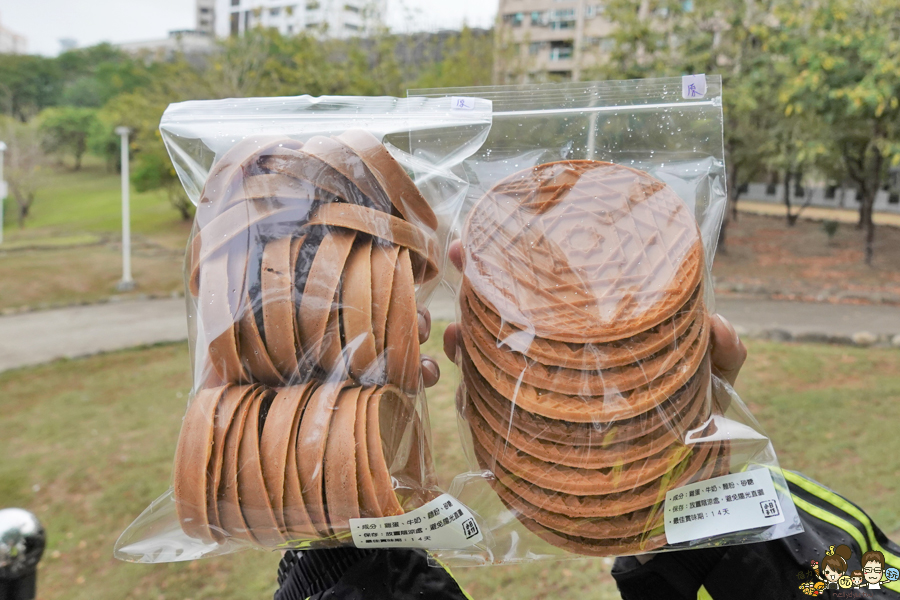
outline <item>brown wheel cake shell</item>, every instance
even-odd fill
[[[298,375],[299,368],[297,354],[293,296],[294,282],[294,274],[292,266],[296,264],[296,255],[304,238],[283,237],[267,242],[263,251],[261,269],[261,292],[266,348],[275,368],[287,380]]]
[[[664,546],[667,542],[663,528],[632,537],[612,540],[596,540],[568,535],[548,529],[521,514],[516,514],[517,519],[528,529],[542,539],[554,546],[575,554],[600,557],[605,556],[616,556],[642,554],[656,550]]]
[[[208,364],[222,382],[239,382],[248,380],[241,360],[238,342],[238,328],[236,324],[241,298],[231,301],[228,286],[228,267],[229,255],[220,252],[205,264],[201,278],[198,294],[199,299],[198,304],[203,308],[198,312],[199,324],[206,346]]]
[[[196,232],[190,244],[188,254],[188,286],[192,295],[197,296],[199,291],[199,280],[201,267],[207,260],[225,247],[247,248],[250,244],[249,229],[255,226],[265,226],[271,223],[283,224],[305,222],[314,206],[313,199],[309,198],[302,201],[287,203],[273,198],[265,198],[236,205],[217,217],[205,227]]]
[[[376,387],[366,387],[361,390],[357,400],[357,410],[354,435],[355,440],[357,477],[360,516],[365,518],[380,517],[384,516],[375,487],[372,471],[369,461],[367,430],[368,426],[367,409],[370,396],[376,391]]]
[[[556,420],[587,423],[601,421],[605,422],[630,418],[648,411],[670,397],[688,381],[699,369],[709,344],[709,327],[705,324],[698,339],[694,342],[684,358],[667,373],[646,385],[630,390],[617,391],[611,389],[607,394],[600,396],[563,394],[539,389],[517,380],[492,363],[466,336],[462,336],[467,357],[499,396],[506,398],[527,411]]]
[[[438,273],[438,261],[439,253],[435,235],[392,215],[368,207],[344,203],[331,203],[318,206],[304,226],[304,230],[311,230],[318,227],[343,228],[367,234],[371,236],[409,249],[414,269],[415,281],[421,283],[433,279]]]
[[[408,249],[402,248],[399,253],[391,291],[391,298],[385,333],[386,379],[389,384],[396,385],[405,392],[414,393],[418,390],[420,379],[420,360],[418,336],[418,317],[415,294],[415,283]]]
[[[237,143],[217,160],[210,171],[200,197],[196,213],[196,220],[201,229],[226,208],[222,206],[222,200],[231,196],[241,187],[244,178],[245,168],[248,164],[252,168],[253,158],[262,155],[279,148],[291,148],[296,149],[302,147],[302,142],[278,136],[250,136]]]
[[[311,385],[307,383],[302,385],[279,388],[270,405],[260,441],[260,454],[263,476],[269,498],[279,530],[284,539],[288,540],[284,514],[285,507],[286,469],[292,434],[296,435],[296,427]],[[299,505],[291,508],[305,512],[301,496]]]
[[[646,458],[616,466],[592,469],[564,466],[540,460],[523,451],[506,445],[502,437],[496,435],[478,414],[470,414],[468,423],[475,439],[507,470],[539,487],[575,495],[597,495],[614,493],[634,488],[658,478],[688,457],[694,450],[677,443],[671,445]]]
[[[327,323],[333,311],[335,296],[337,292],[342,271],[356,236],[355,232],[337,229],[327,233],[319,245],[308,274],[297,311],[297,322],[303,349],[312,363],[318,362],[322,351],[322,339],[325,334]]]
[[[567,466],[586,468],[603,468],[626,462],[632,462],[652,455],[680,439],[684,429],[689,429],[706,420],[708,414],[701,413],[701,408],[705,406],[706,389],[698,389],[689,407],[687,414],[679,415],[681,420],[678,427],[662,427],[645,436],[635,439],[601,445],[597,444],[580,445],[560,444],[531,437],[514,427],[504,426],[504,419],[476,394],[469,394],[465,414],[475,409],[486,424],[512,447],[525,452],[543,461]],[[703,394],[703,398],[696,398],[697,394]]]
[[[262,386],[254,385],[243,396],[234,418],[226,434],[223,458],[222,476],[217,493],[218,513],[221,527],[229,536],[254,543],[258,542],[244,517],[241,507],[238,480],[238,473],[241,467],[239,455],[241,443],[245,430],[245,425],[254,399],[262,393]]]
[[[462,233],[466,275],[475,293],[502,318],[547,339],[577,343],[601,343],[632,336],[670,318],[687,300],[702,278],[703,248],[696,222],[685,204],[671,188],[642,172],[615,164],[592,161],[565,161],[532,167],[498,182],[471,210]]]
[[[690,350],[698,351],[694,344],[706,324],[705,310],[697,313],[694,321],[683,337],[677,339],[667,347],[635,363],[613,367],[602,367],[592,371],[545,365],[526,357],[522,354],[499,347],[497,340],[492,340],[470,312],[463,311],[461,330],[467,342],[476,345],[484,356],[489,357],[492,363],[516,379],[534,387],[563,394],[592,396],[605,394],[609,389],[617,392],[630,390],[643,386],[669,372],[672,367],[684,358]]]
[[[406,425],[415,415],[415,409],[410,398],[395,386],[381,386],[369,395],[366,410],[366,440],[369,467],[376,497],[383,516],[391,516],[405,513],[394,490],[394,485],[389,466],[393,463],[399,448]]]
[[[512,511],[534,521],[545,528],[567,535],[599,540],[616,540],[646,533],[664,525],[664,512],[659,504],[611,517],[599,518],[584,518],[570,517],[538,508],[524,501],[494,479],[492,486],[504,504]]]
[[[385,340],[385,335],[392,288],[400,247],[393,244],[385,245],[373,243],[371,260],[372,276],[372,321],[377,354],[380,362],[384,362]],[[385,369],[382,364],[381,371]]]
[[[529,358],[544,365],[586,370],[595,370],[632,363],[661,350],[683,335],[693,322],[702,301],[702,286],[698,286],[688,303],[671,318],[650,329],[631,337],[604,344],[583,344],[559,342],[538,337],[526,329],[519,328],[505,321],[481,301],[464,278],[460,295],[463,311],[471,311],[489,335],[498,342],[498,346],[524,354]]]
[[[355,381],[362,381],[367,371],[373,368],[377,361],[377,353],[372,314],[372,298],[373,288],[371,259],[373,250],[371,240],[361,239],[354,245],[345,267],[341,287],[341,312],[343,335],[350,375]]]
[[[207,498],[209,524],[214,537],[218,540],[222,539],[217,496],[222,477],[224,466],[225,439],[229,428],[245,395],[254,390],[254,386],[230,386],[220,399],[216,411],[213,439],[212,456],[208,467]]]
[[[349,519],[360,517],[359,496],[359,489],[357,477],[356,434],[356,418],[361,387],[354,386],[343,388],[336,403],[326,443],[323,465],[325,494],[328,518],[331,529],[336,534],[349,532]]]
[[[495,462],[491,462],[483,448],[476,446],[476,454],[482,467],[491,470],[498,481],[515,494],[532,505],[552,512],[574,517],[584,518],[611,517],[656,504],[663,501],[668,490],[723,474],[717,467],[717,459],[722,456],[724,445],[715,442],[708,451],[695,453],[660,478],[627,491],[591,496],[577,496],[540,488],[514,475]],[[715,449],[720,453],[714,456]]]
[[[405,220],[433,231],[437,230],[438,222],[435,214],[407,173],[393,157],[382,142],[366,130],[349,130],[335,138],[354,152],[361,158],[389,197],[393,206]]]
[[[319,365],[324,372],[324,378],[331,380],[346,379],[348,375],[347,355],[344,348],[341,327],[341,304],[342,294],[339,283],[339,288],[336,294],[321,343],[321,355],[319,359]]]
[[[709,413],[709,407],[706,397],[699,392],[708,388],[710,372],[709,359],[705,359],[697,373],[680,389],[656,407],[645,413],[620,421],[579,423],[556,420],[533,414],[497,395],[478,372],[464,354],[461,367],[467,391],[489,407],[500,418],[503,429],[514,427],[527,436],[566,446],[579,446],[602,447],[631,440],[651,434],[664,426],[674,430],[682,430],[685,425],[685,417],[691,413],[695,403],[700,404],[700,410]]]
[[[350,203],[366,205],[369,201],[356,185],[335,169],[314,155],[305,152],[301,149],[290,149],[283,148],[271,151],[259,159],[259,164],[262,169],[307,182],[329,195],[343,200]]]
[[[390,213],[392,209],[392,205],[386,193],[365,163],[358,155],[345,145],[333,138],[322,136],[314,136],[305,143],[302,149],[305,153],[313,156],[332,167],[354,184],[364,195],[368,200],[368,204],[381,212]]]
[[[340,382],[328,382],[323,384],[314,391],[303,414],[298,432],[296,455],[303,501],[315,529],[321,537],[330,536],[332,532],[326,514],[323,464],[328,434],[335,405],[342,390],[348,384]]]
[[[260,544],[269,547],[274,546],[282,542],[280,531],[268,493],[263,475],[260,453],[260,434],[268,408],[275,394],[274,390],[260,389],[251,402],[244,424],[244,431],[239,444],[237,478],[238,494],[240,501],[240,508],[248,527]]]
[[[254,381],[261,382],[274,387],[284,385],[285,381],[269,355],[259,330],[252,306],[250,295],[245,297],[244,309],[239,320],[238,327],[240,338],[240,352],[241,358],[247,372],[251,373]]]
[[[225,386],[200,390],[191,403],[185,415],[176,450],[174,470],[174,494],[177,515],[183,529],[188,536],[208,542],[213,542],[217,538],[209,528],[210,519],[208,509],[208,466],[213,453],[214,435],[217,407],[222,396],[228,391],[230,386]]]
[[[304,502],[298,462],[297,447],[301,421],[313,392],[317,389],[316,384],[311,383],[303,392],[298,409],[292,419],[285,463],[282,511],[282,516],[285,527],[285,537],[288,542],[297,539],[306,539],[318,537],[318,532],[313,525],[311,517]]]

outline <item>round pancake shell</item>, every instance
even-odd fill
[[[667,319],[686,302],[702,275],[703,247],[696,221],[683,201],[669,187],[641,171],[610,163],[581,160],[549,163],[521,171],[496,184],[471,210],[462,232],[466,271],[475,292],[503,318],[548,339],[578,343],[599,343],[629,337]]]

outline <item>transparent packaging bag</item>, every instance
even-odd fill
[[[460,111],[447,99],[413,99],[307,96],[188,102],[169,106],[159,128],[176,170],[197,211],[184,265],[194,387],[176,448],[172,487],[145,510],[117,541],[115,556],[133,562],[172,562],[223,554],[246,548],[312,548],[364,542],[366,522],[415,512],[443,498],[434,477],[420,363],[417,301],[425,302],[437,283],[444,255],[443,232],[433,206],[457,205],[468,186],[451,168],[480,147],[491,128],[491,102],[480,100]],[[415,139],[430,139],[434,154],[416,159],[407,150]]]
[[[459,277],[444,276],[457,290],[459,388],[457,398],[460,431],[471,470],[456,477],[448,490],[474,512],[484,539],[468,548],[435,552],[450,564],[475,565],[588,555],[611,556],[755,542],[783,537],[803,531],[771,443],[730,385],[713,371],[709,354],[714,298],[710,272],[726,202],[720,77],[691,76],[683,78],[410,91],[408,96],[490,99],[494,109],[491,133],[480,149],[455,169],[470,185],[449,226],[451,237],[461,239],[463,269]],[[414,139],[412,154],[425,161],[439,149]]]

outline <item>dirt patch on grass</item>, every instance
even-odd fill
[[[877,226],[875,259],[871,268],[863,263],[863,232],[848,224],[841,224],[833,239],[829,239],[821,222],[800,220],[794,227],[787,227],[782,218],[741,213],[737,222],[732,221],[728,228],[726,249],[716,255],[713,271],[718,288],[730,289],[738,286],[759,287],[788,296],[794,295],[807,298],[879,294],[900,298],[900,227]]]

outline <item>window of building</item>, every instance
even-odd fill
[[[231,5],[232,7],[239,6],[240,4],[240,0],[231,0]]]
[[[575,8],[571,9],[562,9],[550,11],[549,19],[551,29],[557,30],[568,29],[574,29],[576,26]]]
[[[306,29],[314,29],[319,27],[321,23],[317,22],[308,22],[306,25]]]
[[[287,16],[291,16],[293,15],[296,8],[296,5],[290,5],[285,7],[285,11]]]
[[[200,13],[203,14],[207,14],[210,12],[209,8],[205,7],[201,7],[203,8],[200,8]]]
[[[345,29],[353,31],[358,31],[361,29],[358,25],[350,23],[345,23],[344,26]]]
[[[286,30],[286,31],[288,35],[292,35],[293,33],[293,25],[287,25]]]
[[[244,12],[244,31],[246,32],[250,30],[250,26],[251,10],[250,12],[249,10]]]
[[[306,10],[314,10],[319,9],[321,5],[319,1],[315,0],[311,0],[313,1],[308,1],[306,4]]]
[[[271,7],[269,11],[270,16],[276,17],[280,15],[281,9],[280,7]]]
[[[207,19],[201,19],[199,22],[199,23],[201,27],[205,27],[209,25],[209,20]]]
[[[603,38],[599,44],[600,49],[604,51],[609,52],[615,49],[616,45],[615,39],[611,38]]]
[[[518,13],[512,13],[503,15],[503,22],[513,27],[517,27],[521,26],[524,21],[524,13],[520,12]]]
[[[240,12],[232,12],[230,19],[230,34],[233,36],[239,36],[239,20]]]
[[[357,6],[349,4],[345,4],[344,6],[344,10],[348,12],[357,13],[357,15],[360,11],[360,8]]]
[[[556,61],[570,59],[574,53],[574,47],[572,42],[551,42],[550,53],[550,61]]]
[[[544,11],[532,11],[530,15],[531,25],[534,26],[543,26],[547,25],[548,21],[548,12]]]
[[[538,55],[544,46],[544,42],[531,42],[529,45],[529,53],[532,57]]]

